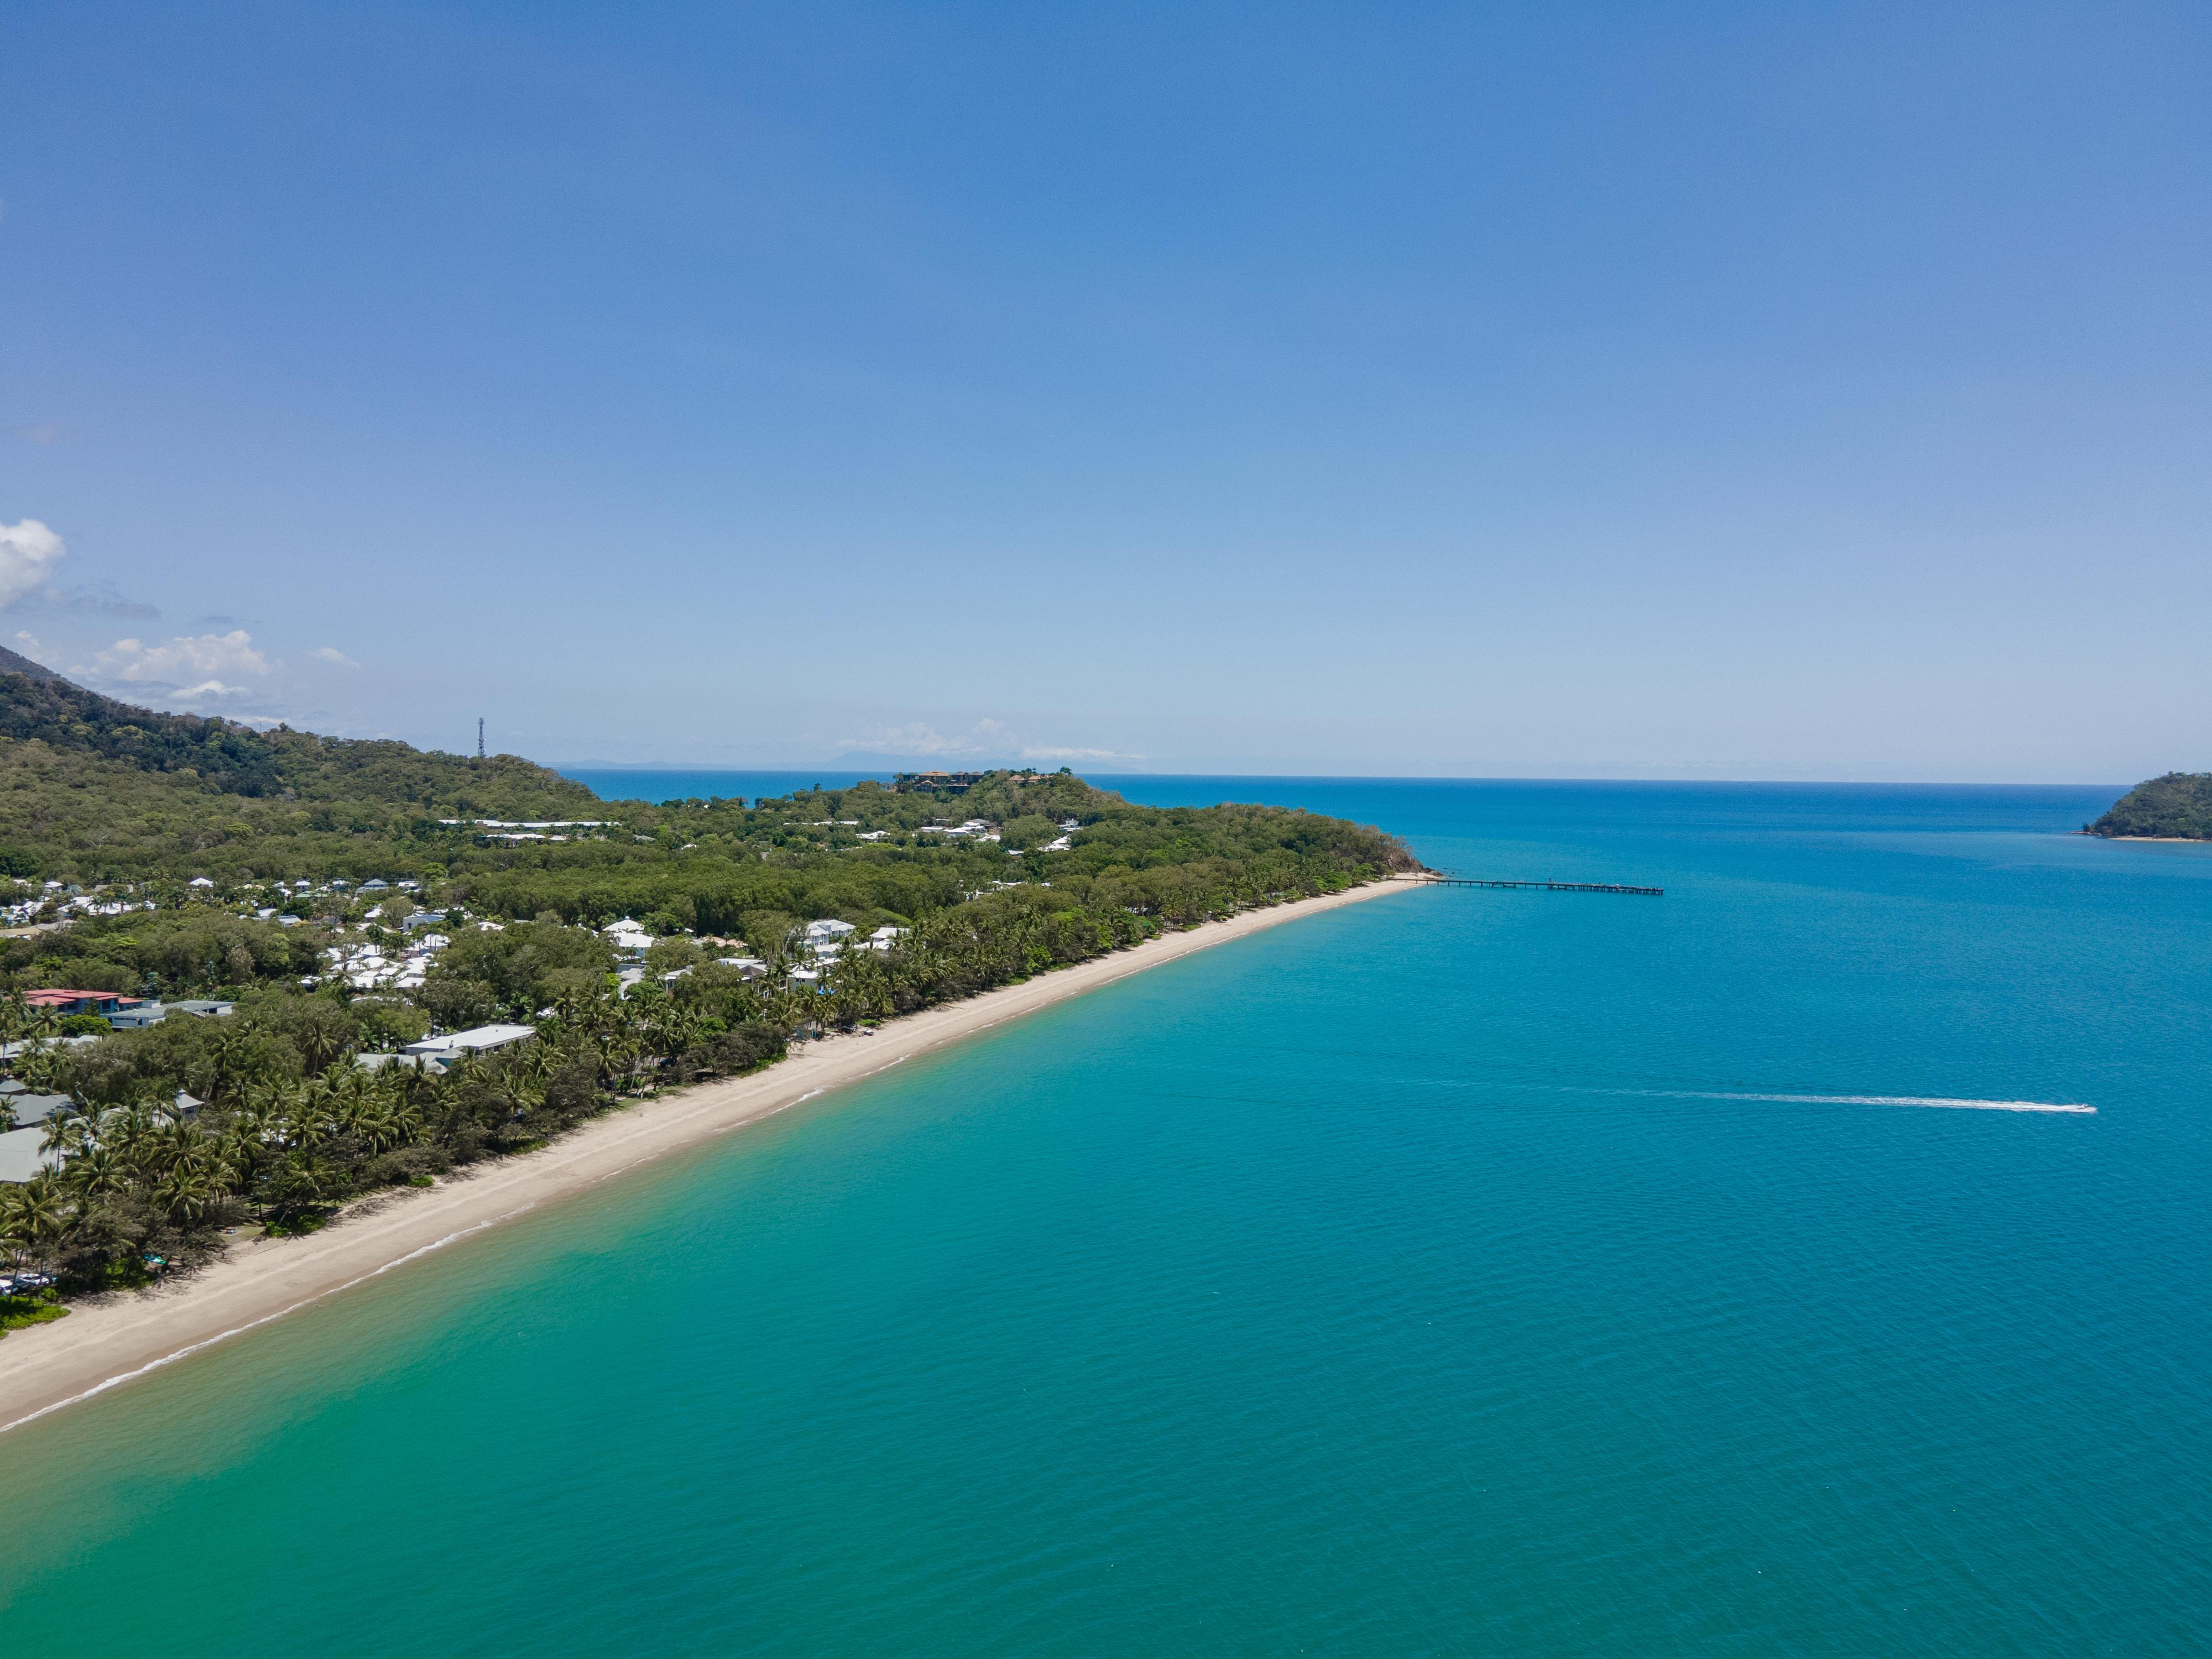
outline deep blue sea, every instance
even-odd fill
[[[2212,848],[2109,844],[2067,835],[2118,791],[1158,779],[1115,781],[1140,800],[1273,799],[1379,823],[1465,874],[1655,884],[1664,898],[1426,889],[1330,912],[1152,970],[593,1192],[0,1440],[0,1652],[13,1655],[929,1656],[2198,1656],[2212,1620]]]

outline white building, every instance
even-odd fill
[[[401,1051],[404,1054],[449,1060],[467,1054],[491,1052],[535,1038],[535,1027],[510,1024],[495,1024],[425,1039],[408,1045]]]
[[[58,1166],[58,1156],[43,1150],[44,1128],[33,1127],[0,1133],[0,1182],[20,1183],[29,1182],[42,1172]]]
[[[640,922],[626,918],[610,924],[601,931],[603,935],[617,951],[628,954],[641,954],[653,946],[657,941]]]

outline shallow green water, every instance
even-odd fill
[[[2060,837],[2111,793],[1635,788],[1156,781],[1131,793],[1273,794],[1403,830],[1433,861],[1483,873],[1658,882],[1663,901],[1428,890],[1338,911],[1154,970],[454,1249],[133,1387],[0,1438],[0,1652],[13,1655],[417,1654],[2180,1654],[2202,1652],[2212,1557],[2212,1327],[2206,1304],[2212,858]],[[2096,1105],[2095,1115],[1758,1098],[1769,1096],[1947,1097]]]

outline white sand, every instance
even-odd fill
[[[304,1237],[243,1242],[203,1271],[173,1284],[76,1305],[66,1319],[10,1332],[0,1342],[0,1431],[131,1380],[206,1347],[670,1152],[752,1122],[907,1059],[1149,967],[1305,915],[1423,884],[1407,877],[1255,912],[1148,941],[1130,950],[898,1020],[870,1035],[841,1036],[799,1046],[788,1059],[756,1075],[700,1086],[611,1112],[537,1152],[477,1165],[429,1189],[403,1189],[345,1211],[325,1229]]]

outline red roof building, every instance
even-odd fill
[[[112,992],[57,988],[33,990],[23,994],[26,1005],[36,1008],[52,1008],[63,1014],[92,1013],[103,1015],[140,1000]]]

